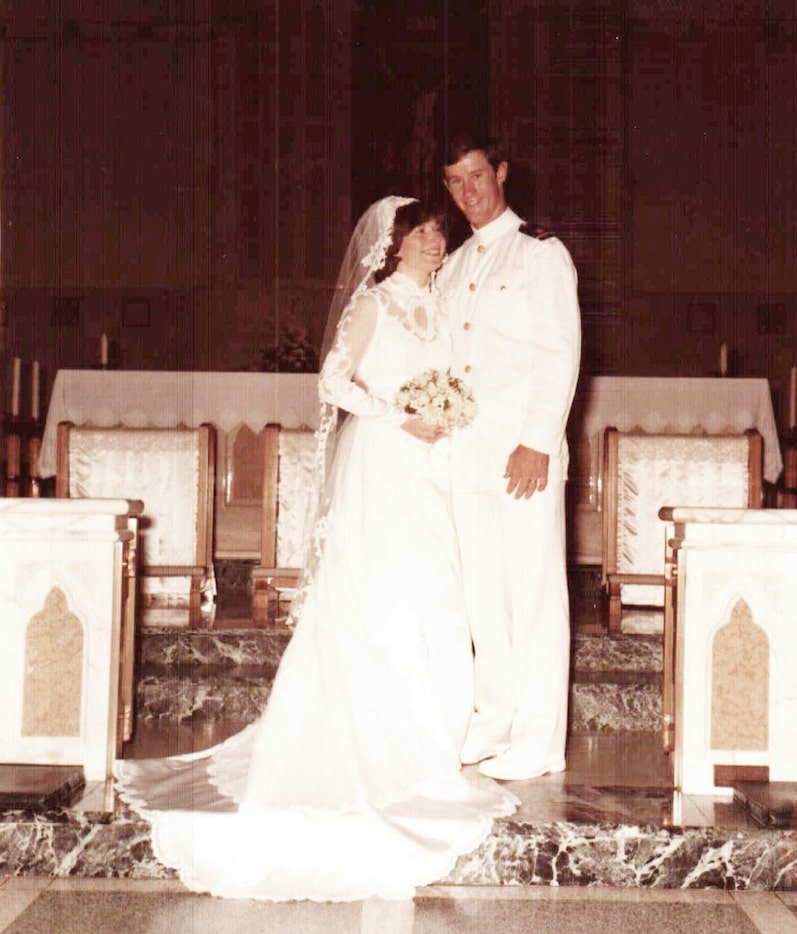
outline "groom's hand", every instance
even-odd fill
[[[504,476],[508,481],[506,492],[510,495],[514,493],[516,499],[529,498],[537,491],[543,491],[547,485],[549,461],[549,455],[524,446],[519,444],[508,459]]]

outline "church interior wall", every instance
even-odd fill
[[[380,4],[380,18],[354,0],[303,0],[289,9],[272,2],[111,4],[62,3],[56,13],[41,0],[6,3],[2,16],[2,283],[6,358],[39,359],[50,378],[57,368],[98,365],[101,333],[110,336],[112,363],[130,369],[259,369],[263,351],[291,328],[318,342],[341,251],[353,218],[374,197],[398,189],[442,196],[436,166],[439,140],[456,122],[482,120],[504,137],[513,158],[509,196],[520,211],[560,235],[574,254],[581,277],[585,373],[690,376],[717,372],[721,344],[727,344],[731,375],[768,377],[782,424],[797,324],[795,141],[795,22],[785,4],[670,3],[666,0],[483,1],[466,16],[435,0]]]

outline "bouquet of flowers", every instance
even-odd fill
[[[452,375],[450,369],[443,372],[433,369],[429,369],[404,384],[397,393],[396,403],[402,411],[411,416],[415,416],[448,431],[466,426],[471,423],[477,412],[477,406],[470,389],[464,381]]]

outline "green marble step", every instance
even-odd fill
[[[596,823],[570,822],[497,821],[493,832],[475,852],[462,857],[443,883],[459,885],[543,885],[608,886],[632,888],[795,890],[793,831],[751,830],[718,830],[706,827],[675,829],[650,826],[610,825],[603,819]],[[174,873],[159,863],[152,853],[150,824],[134,815],[118,815],[110,822],[103,813],[79,816],[52,814],[45,818],[23,814],[9,815],[0,826],[0,859],[6,873],[18,876],[153,879],[174,878]]]
[[[197,719],[251,721],[257,717],[264,707],[281,655],[290,639],[289,630],[147,630],[140,635],[136,707],[139,720],[171,723]],[[655,636],[630,636],[576,635],[572,643],[570,732],[614,731],[619,730],[654,731],[659,729],[661,712],[661,639]]]

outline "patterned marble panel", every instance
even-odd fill
[[[291,630],[234,630],[154,631],[142,633],[139,668],[141,676],[137,689],[137,716],[144,719],[178,722],[189,718],[251,720],[261,712],[283,652],[291,637]],[[661,641],[655,637],[618,636],[612,637],[583,635],[575,637],[571,694],[571,728],[576,731],[607,730],[658,731],[661,713]]]
[[[461,858],[445,882],[453,884],[513,884],[602,885],[628,887],[750,889],[793,889],[797,887],[797,832],[720,832],[708,828],[679,831],[623,825],[559,823],[535,825],[502,821],[479,849]]]
[[[476,851],[461,858],[444,882],[449,884],[570,885],[606,885],[626,887],[749,889],[797,889],[797,831],[720,831],[709,828],[677,830],[638,825],[563,821],[536,823],[506,820],[497,822],[493,833]],[[141,819],[122,813],[107,821],[94,814],[76,815],[59,811],[41,818],[15,811],[0,822],[0,872],[18,875],[148,878],[170,878],[174,875],[156,861],[152,853],[149,824]]]
[[[241,722],[251,722],[261,713],[265,706],[270,692],[271,681],[266,679],[243,679],[231,681],[212,678],[205,680],[143,678],[136,686],[136,717],[144,721],[155,720],[177,722],[193,719],[216,720],[231,720]]]
[[[70,611],[66,596],[60,588],[54,586],[45,598],[42,611],[34,615],[27,627],[25,642],[25,673],[21,733],[25,736],[80,737],[80,726],[84,645],[83,627],[78,617]]]
[[[765,632],[755,624],[750,608],[744,600],[739,600],[733,608],[730,622],[722,627],[714,634],[712,658],[711,693],[711,748],[731,750],[767,750],[769,734],[769,641]]]
[[[662,640],[661,636],[601,635],[586,635],[578,634],[574,637],[573,654],[573,667],[576,672],[585,671],[647,671],[662,672]]]
[[[634,731],[655,731],[660,729],[662,713],[660,685],[652,684],[573,683],[571,687],[570,720],[570,732],[623,730]]]
[[[196,630],[150,629],[142,633],[139,662],[146,668],[165,670],[175,665],[216,665],[229,667],[245,664],[270,664],[276,666],[291,637],[291,629],[267,630],[246,628],[240,629]],[[576,634],[573,644],[573,667],[575,671],[609,671],[660,672],[662,667],[662,644],[660,636],[602,635]]]
[[[26,812],[6,812],[0,822],[0,871],[5,874],[24,875],[147,878],[174,878],[173,872],[160,864],[152,854],[150,825],[140,818],[117,815],[112,821],[98,813],[78,815],[65,811],[59,811],[36,817]]]
[[[199,679],[149,676],[141,679],[136,686],[136,717],[145,721],[179,722],[191,719],[253,721],[266,705],[272,680],[267,671],[259,678],[256,666],[227,673],[225,677],[211,676]],[[657,731],[661,724],[661,689],[659,683],[575,683],[571,684],[570,732],[615,731]]]
[[[141,634],[140,660],[143,667],[153,670],[188,664],[230,666],[246,664],[277,664],[291,637],[291,629],[266,630],[250,629],[236,629],[176,631],[172,629],[150,629]],[[662,645],[660,636],[638,636],[620,635],[614,636],[577,634],[573,639],[573,667],[575,671],[633,671],[637,672],[662,671]]]
[[[265,630],[244,629],[240,630],[191,630],[187,631],[153,630],[142,633],[140,644],[140,670],[144,676],[178,671],[182,674],[188,674],[193,670],[205,674],[214,670],[232,671],[255,665],[263,677],[273,678],[284,650],[291,638],[291,630]]]

